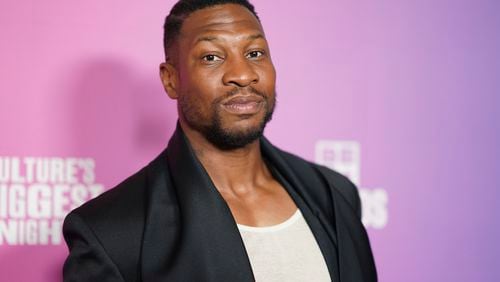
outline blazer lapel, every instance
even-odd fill
[[[145,235],[143,256],[150,256],[157,261],[156,266],[148,270],[155,275],[148,274],[144,268],[142,272],[150,277],[147,281],[254,281],[252,270],[243,242],[229,208],[217,190],[204,169],[195,156],[179,126],[170,141],[166,153],[166,164],[163,170],[169,172],[165,179],[161,179],[152,184],[153,189],[158,190],[152,198],[151,209],[149,213],[150,218]],[[166,199],[175,198],[177,203]],[[170,261],[165,261],[167,257],[174,258]],[[175,195],[168,195],[171,191],[175,191]],[[169,216],[167,213],[178,216]],[[158,175],[159,171],[153,174]]]
[[[146,203],[147,207],[142,246],[141,265],[141,281],[147,282],[164,281],[171,277],[170,273],[177,263],[175,256],[180,244],[180,213],[167,165],[167,153],[166,150],[152,162],[147,166],[147,181],[144,193],[148,195]]]

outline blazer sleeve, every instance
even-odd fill
[[[63,282],[88,282],[92,281],[113,282],[125,282],[117,267],[110,258],[96,236],[80,216],[76,213],[72,212],[65,219],[63,227],[63,235],[69,249],[69,254],[63,266]]]

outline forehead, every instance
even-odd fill
[[[179,39],[192,43],[196,41],[199,37],[208,35],[219,36],[247,36],[251,34],[260,34],[264,37],[264,33],[260,23],[257,19],[246,7],[236,4],[224,4],[202,9],[195,12],[186,18],[182,26]]]

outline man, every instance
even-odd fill
[[[177,100],[179,118],[177,128],[165,151],[147,166],[114,188],[70,213],[65,221],[64,234],[70,250],[63,272],[65,281],[359,281],[377,281],[375,267],[366,233],[360,221],[360,201],[354,185],[341,175],[279,150],[262,137],[265,125],[271,118],[275,105],[275,72],[264,32],[252,5],[245,0],[217,1],[181,0],[174,7],[166,20],[164,42],[167,62],[160,64],[161,80],[170,98]]]

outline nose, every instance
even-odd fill
[[[226,70],[223,77],[223,83],[226,85],[230,85],[242,87],[245,87],[257,82],[259,81],[259,77],[253,66],[251,64],[245,57],[241,59],[235,59],[226,61]]]

